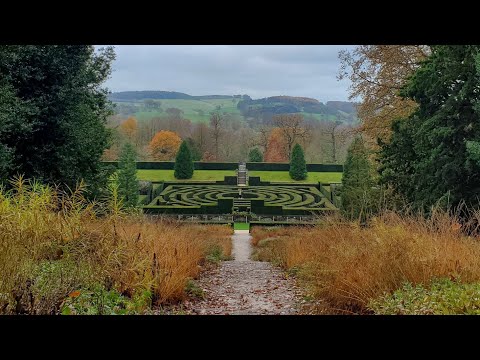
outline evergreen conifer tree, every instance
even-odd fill
[[[174,175],[176,179],[188,179],[192,178],[194,171],[194,166],[190,149],[186,141],[183,141],[177,153],[174,168]]]
[[[123,199],[123,204],[127,207],[136,207],[138,203],[139,193],[139,188],[137,178],[136,176],[137,172],[135,160],[136,154],[134,147],[130,143],[126,143],[123,147],[120,155],[118,173],[119,194]]]
[[[307,172],[305,159],[303,150],[298,143],[293,148],[291,157],[289,174],[291,178],[295,180],[305,180],[307,177]]]

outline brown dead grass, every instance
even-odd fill
[[[221,252],[225,256],[231,256],[231,228],[227,226],[182,224],[175,222],[153,221],[141,216],[126,215],[120,213],[99,215],[94,204],[86,203],[81,194],[81,189],[72,194],[66,195],[47,187],[17,179],[11,192],[0,189],[0,283],[0,313],[57,313],[61,302],[72,292],[97,284],[108,290],[113,289],[128,297],[146,291],[151,292],[154,304],[163,304],[183,299],[186,284],[189,279],[198,276],[207,255],[213,251]]]
[[[427,283],[436,278],[451,278],[466,283],[480,281],[480,239],[464,235],[459,220],[444,213],[436,213],[428,220],[419,216],[403,217],[393,213],[387,213],[371,221],[369,228],[346,222],[340,218],[332,218],[313,228],[289,227],[273,230],[257,227],[253,229],[253,244],[257,246],[259,258],[263,256],[289,270],[297,271],[299,278],[313,296],[326,302],[332,311],[339,313],[369,313],[367,306],[370,299],[376,298],[386,292],[391,293],[407,281],[414,284]]]

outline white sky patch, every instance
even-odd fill
[[[113,74],[105,85],[112,91],[145,90],[161,90],[182,92],[192,95],[211,95],[220,94],[224,95],[247,94],[254,98],[282,95],[313,97],[323,102],[331,100],[348,100],[348,80],[338,81],[336,77],[339,69],[338,51],[345,49],[352,49],[354,46],[342,45],[337,46],[329,45],[151,45],[115,45],[117,58],[113,65]]]

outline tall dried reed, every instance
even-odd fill
[[[325,301],[331,311],[341,313],[369,313],[368,302],[386,293],[390,293],[399,288],[405,282],[416,284],[427,284],[435,278],[449,278],[468,283],[480,281],[480,243],[478,238],[466,235],[462,230],[469,226],[456,217],[437,210],[430,218],[415,215],[401,216],[390,211],[372,220],[370,226],[364,227],[343,220],[339,217],[327,219],[315,227],[292,227],[275,230],[260,228],[253,228],[253,244],[257,244],[257,252],[287,269],[297,270],[300,281],[304,283],[312,295]]]
[[[113,199],[107,207],[86,201],[83,196],[83,184],[68,193],[20,178],[13,179],[10,191],[0,187],[0,313],[58,313],[60,305],[69,294],[98,285],[108,290],[113,289],[128,297],[144,291],[151,293],[154,303],[161,304],[183,299],[186,282],[199,274],[201,264],[212,249],[220,249],[226,257],[231,253],[230,228],[226,226],[187,225],[174,222],[150,220],[140,215],[127,215],[120,212],[118,200]]]

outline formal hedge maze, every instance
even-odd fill
[[[237,212],[248,212],[256,214],[289,215],[297,215],[317,213],[317,212],[338,210],[327,197],[314,186],[290,186],[286,185],[254,186],[241,187],[224,185],[165,184],[165,188],[144,207],[145,213],[192,214],[229,214]]]

